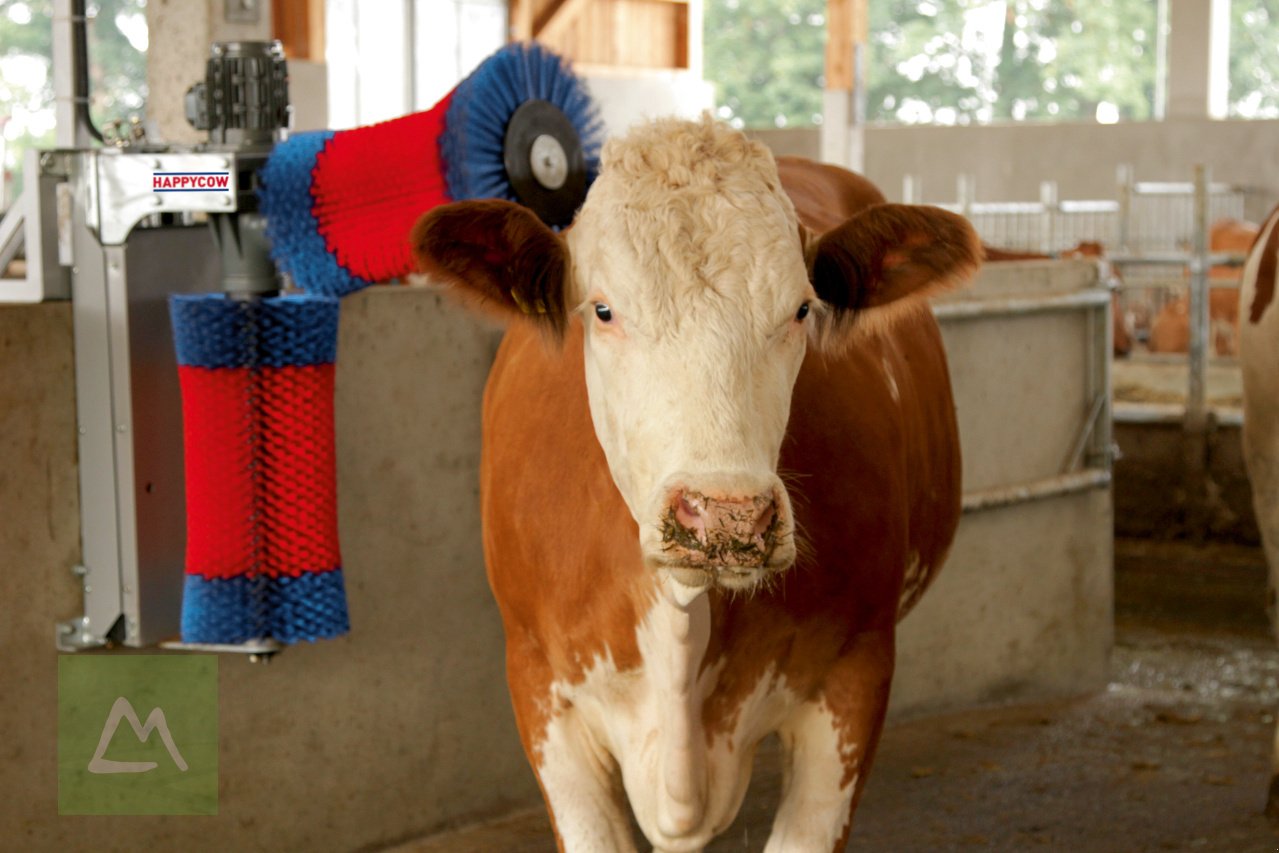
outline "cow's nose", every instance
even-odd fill
[[[693,489],[678,489],[673,498],[674,519],[680,529],[678,539],[695,539],[703,549],[709,546],[755,546],[760,556],[765,558],[773,545],[773,531],[777,517],[776,495],[769,493],[744,498],[708,496]]]

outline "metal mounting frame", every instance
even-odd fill
[[[233,211],[238,207],[234,156],[214,153],[139,153],[93,150],[61,153],[67,161],[66,185],[75,202],[69,209],[70,275],[74,329],[82,552],[82,565],[72,569],[83,581],[84,614],[56,627],[57,648],[72,651],[117,643],[132,646],[152,645],[177,635],[185,537],[181,405],[166,301],[171,293],[216,291],[221,279],[221,263],[207,227],[135,227],[158,212]],[[152,192],[153,171],[230,171],[229,192],[160,194]]]

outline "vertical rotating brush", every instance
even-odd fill
[[[475,198],[498,198],[519,202],[533,209],[547,224],[557,228],[569,225],[596,173],[603,129],[593,100],[563,59],[536,43],[510,44],[490,57],[432,109],[367,127],[297,134],[275,148],[261,174],[261,201],[268,218],[274,259],[302,290],[340,296],[374,283],[400,278],[413,270],[408,234],[419,216],[432,207],[452,201]]]
[[[188,523],[187,560],[181,629],[184,643],[235,644],[268,637],[286,643],[338,636],[349,630],[337,531],[333,405],[338,313],[337,299],[307,295],[244,299],[222,294],[174,296],[171,305],[183,401]]]
[[[333,403],[338,314],[337,299],[319,295],[276,296],[279,287],[266,236],[266,221],[251,190],[237,198],[236,213],[210,216],[223,261],[224,293],[173,296],[170,303],[183,401],[187,512],[187,554],[181,630],[185,644],[233,645],[268,639],[286,643],[338,636],[349,630],[337,531]],[[278,44],[247,42],[213,45],[205,82],[187,93],[188,118],[210,136],[209,148],[235,152],[240,186],[249,189],[288,120],[285,64]]]

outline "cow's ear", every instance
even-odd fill
[[[500,315],[529,317],[559,340],[567,328],[566,293],[570,265],[567,244],[526,207],[502,200],[463,201],[440,206],[421,217],[411,232],[411,243],[418,269]]]
[[[873,317],[880,309],[892,305],[900,307],[921,303],[929,295],[965,283],[980,265],[982,247],[974,230],[963,217],[931,206],[882,204],[858,213],[810,244],[807,254],[811,280],[818,297],[832,309],[829,313],[837,327],[865,316]]]

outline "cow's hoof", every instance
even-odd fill
[[[1279,775],[1272,776],[1267,801],[1264,812],[1266,816],[1272,824],[1279,826]]]

